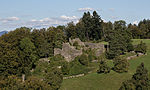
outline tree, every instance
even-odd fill
[[[37,59],[35,50],[35,46],[34,45],[29,38],[24,38],[20,41],[20,45],[19,46],[21,51],[20,52],[21,59],[19,60],[21,65],[21,67],[19,69],[21,73],[25,74],[31,72],[29,71],[32,67],[32,66]]]
[[[4,35],[0,37],[0,43],[1,41],[0,49],[1,53],[0,51],[0,67],[2,67],[2,69],[0,71],[0,75],[8,76],[9,75],[21,75],[21,70],[19,70],[23,67],[22,64],[22,55],[24,54],[20,54],[23,52],[20,49],[19,44],[20,46],[20,42],[23,38],[27,37],[30,38],[30,31],[31,29],[29,28],[24,27],[20,28],[15,29],[17,30],[12,31],[7,34]]]
[[[142,35],[142,31],[138,28],[138,26],[134,24],[135,25],[129,24],[128,27],[128,29],[131,33],[133,39],[140,39]]]
[[[109,49],[106,53],[107,58],[112,59],[120,55],[121,54],[122,54],[126,51],[127,51],[125,39],[121,33],[123,32],[119,31],[113,31],[110,36],[109,45]]]
[[[123,20],[119,21],[116,21],[114,24],[114,30],[110,31],[108,37],[106,37],[110,40],[108,41],[109,43],[109,49],[106,53],[107,57],[110,59],[112,59],[122,54],[123,54],[128,51],[132,51],[133,49],[132,40],[131,42],[131,37],[127,29],[126,30],[126,25],[125,21],[121,21]]]
[[[119,58],[121,57],[116,57],[114,60],[114,69],[113,67],[114,71],[121,73],[126,72],[127,72],[129,68],[129,62],[125,59]]]
[[[132,77],[132,79],[130,80],[128,80],[122,83],[122,85],[119,90],[149,90],[150,88],[150,80],[148,76],[148,70],[144,67],[144,63],[141,63],[140,66],[137,67],[136,72]]]
[[[82,17],[76,25],[76,29],[77,37],[80,38],[81,41],[86,41],[86,37],[85,33],[86,29],[83,22],[82,21]]]
[[[90,33],[92,40],[100,40],[102,37],[103,32],[102,31],[102,20],[99,15],[98,15],[96,11],[93,12],[92,20],[92,24],[91,35]]]
[[[39,58],[45,58],[49,57],[52,52],[51,51],[51,47],[50,42],[49,44],[47,39],[46,41],[47,35],[46,31],[47,32],[45,29],[39,29],[41,30],[35,29],[33,30],[31,36],[32,34],[32,41],[34,44],[35,45],[37,54]]]
[[[110,72],[111,68],[110,70],[110,66],[109,68],[104,60],[101,60],[99,66],[99,70],[98,68],[97,73],[101,74],[99,73],[105,73],[105,74]]]
[[[83,33],[85,33],[85,35],[84,35],[86,38],[86,40],[90,40],[91,31],[92,29],[92,17],[90,13],[91,12],[87,12],[86,14],[86,11],[81,19],[83,23],[84,27]]]
[[[116,30],[120,30],[118,29],[122,30],[125,30],[126,28],[126,22],[122,20],[118,20],[120,21],[115,21],[114,24],[114,29]]]
[[[144,63],[141,63],[140,66],[137,67],[136,72],[133,76],[132,79],[133,84],[135,85],[137,90],[146,90],[150,89],[149,85],[150,87],[150,81],[148,75],[148,70],[144,67]]]
[[[70,37],[72,39],[73,39],[77,37],[76,28],[75,24],[73,22],[69,22],[71,23],[68,23],[66,28],[65,29],[67,37],[68,41]]]
[[[103,34],[102,35],[104,36],[102,36],[107,43],[111,38],[111,36],[110,36],[113,30],[113,24],[110,22],[104,22],[102,23],[103,29],[102,28]]]

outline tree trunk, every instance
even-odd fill
[[[22,82],[26,81],[25,80],[25,74],[22,74]]]

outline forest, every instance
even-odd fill
[[[63,77],[66,77],[74,75],[83,74],[88,75],[88,72],[96,72],[97,75],[108,74],[112,72],[115,72],[119,74],[126,73],[130,70],[130,66],[129,60],[126,59],[126,56],[131,53],[137,56],[137,58],[142,54],[143,56],[147,55],[149,48],[145,42],[141,41],[137,44],[133,44],[133,40],[138,39],[150,39],[150,20],[148,19],[141,20],[138,24],[127,24],[125,20],[121,20],[113,22],[104,22],[100,15],[95,11],[91,12],[93,13],[88,12],[84,12],[83,16],[80,19],[78,23],[71,22],[66,25],[61,25],[54,27],[52,26],[48,28],[37,29],[25,27],[16,28],[15,30],[11,31],[0,36],[0,89],[5,90],[29,90],[27,89],[36,90],[56,90],[61,89],[62,84],[64,81]],[[62,49],[62,43],[68,43],[70,38],[71,39],[79,38],[82,42],[86,42],[99,43],[105,42],[108,50],[105,51],[102,55],[96,56],[94,50],[89,49],[87,50],[83,50],[83,54],[77,57],[73,60],[71,62],[67,62],[63,56],[59,55],[54,55],[54,49],[58,48]],[[150,77],[149,70],[145,66],[145,62],[140,63],[131,77],[122,82],[118,89],[121,90],[150,90]],[[82,48],[77,42],[72,45],[78,49]],[[111,61],[112,63],[112,67],[107,63]],[[48,60],[46,61],[42,61],[43,58]],[[97,60],[98,61],[93,63],[93,60]]]

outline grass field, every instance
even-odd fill
[[[144,62],[145,66],[148,70],[150,73],[150,39],[135,39],[134,41],[133,39],[133,44],[137,44],[141,42],[139,41],[142,41],[146,43],[148,47],[148,51],[146,56],[142,56],[131,60],[129,60],[130,64],[130,68],[128,72],[126,73],[122,73],[120,74],[113,71],[112,71],[108,74],[97,74],[96,72],[92,73],[89,74],[82,77],[75,78],[69,79],[64,80],[60,89],[61,90],[118,90],[122,83],[124,81],[131,78],[134,73],[135,73],[136,69],[137,66],[142,62]]]

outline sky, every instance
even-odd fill
[[[140,21],[144,19],[150,19],[150,0],[0,0],[0,31],[8,30],[7,31],[13,30],[17,28],[25,26],[25,27],[38,28],[43,28],[52,26],[63,25],[67,25],[68,22],[74,21],[74,23],[77,23],[78,21],[82,16],[84,12],[90,11],[91,13],[95,10],[96,10],[102,19],[106,22],[110,21],[113,22],[119,20],[125,20],[129,25],[129,23],[136,24]]]

